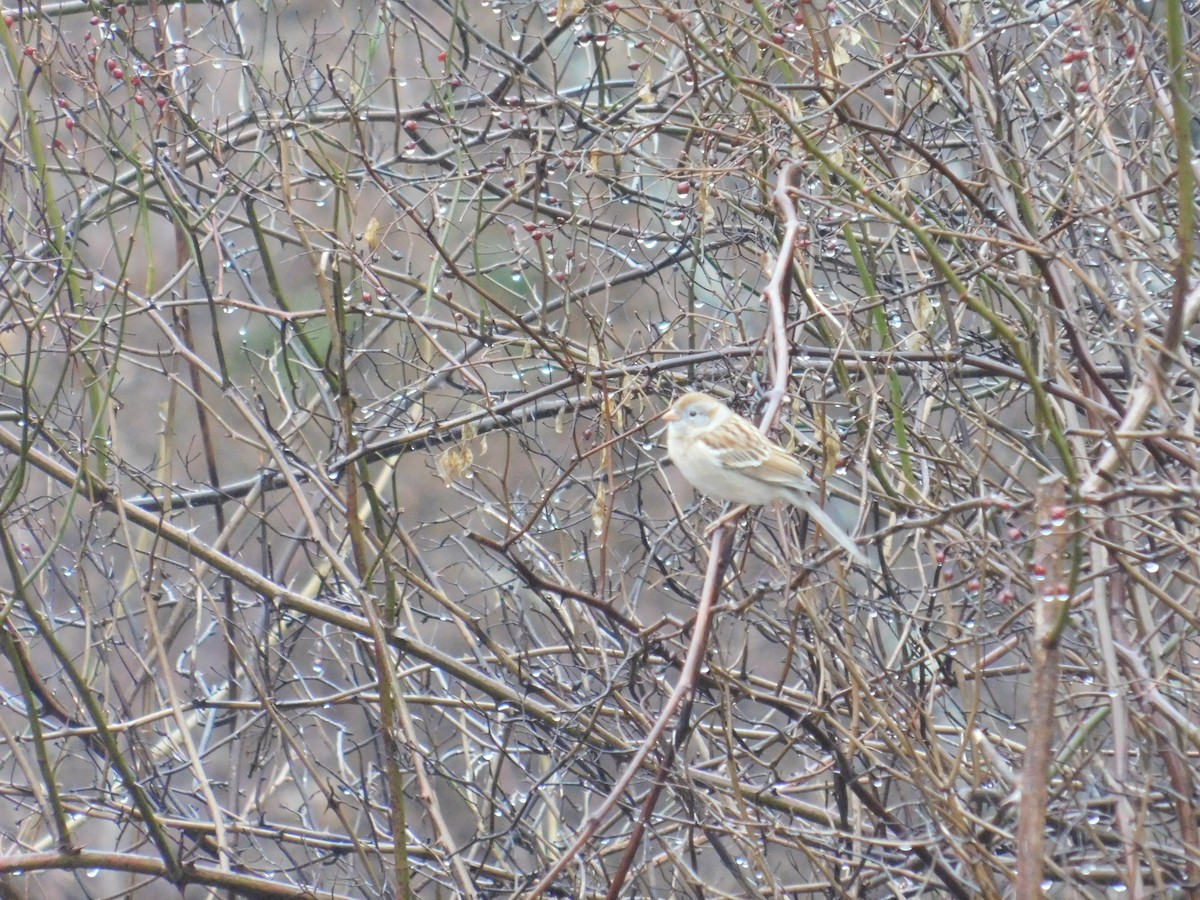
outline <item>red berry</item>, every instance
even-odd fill
[[[403,128],[410,132],[416,132],[419,128],[419,123],[415,120],[409,119],[404,122]]]

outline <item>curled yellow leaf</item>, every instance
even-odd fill
[[[381,242],[381,224],[376,217],[372,217],[368,222],[363,233],[363,240],[369,250],[373,252],[377,250]]]
[[[603,533],[607,521],[609,509],[609,496],[606,488],[602,483],[597,486],[596,496],[591,507],[591,516],[594,535],[599,536]]]
[[[471,449],[466,443],[445,449],[436,459],[436,468],[439,476],[447,486],[470,473],[474,457]]]

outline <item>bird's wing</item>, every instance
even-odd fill
[[[710,430],[698,438],[721,466],[733,470],[739,470],[764,482],[807,490],[812,490],[807,469],[782,447],[770,441],[745,419],[738,417],[727,419],[720,428]]]
[[[720,427],[708,429],[698,435],[697,440],[724,468],[739,470],[753,469],[760,466],[770,458],[774,448],[750,423],[740,417],[732,416],[720,423]]]

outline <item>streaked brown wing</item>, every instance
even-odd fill
[[[778,453],[778,448],[773,445],[745,419],[739,416],[731,416],[720,423],[719,427],[705,431],[699,435],[698,440],[708,447],[719,462],[727,468],[745,470],[760,467]]]
[[[806,468],[785,450],[767,439],[748,421],[740,417],[732,417],[722,422],[720,427],[699,435],[698,440],[704,443],[722,465],[732,470],[741,470],[763,482],[809,490],[810,481]]]

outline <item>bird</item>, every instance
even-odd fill
[[[700,493],[711,498],[749,505],[763,505],[779,500],[800,508],[833,540],[860,564],[869,565],[867,558],[851,537],[833,521],[816,500],[817,488],[801,463],[782,447],[766,437],[749,421],[712,396],[699,392],[689,392],[678,398],[662,416],[667,423],[667,454],[686,480]]]

